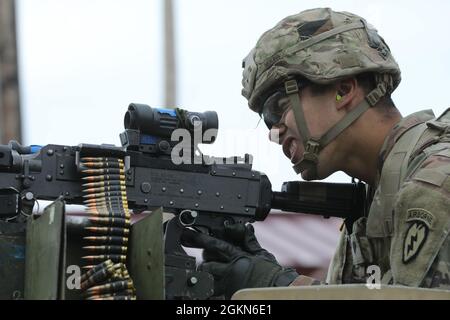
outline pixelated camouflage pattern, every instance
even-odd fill
[[[262,35],[254,48],[243,61],[244,70],[242,83],[243,87],[242,94],[247,98],[250,108],[255,111],[259,111],[266,94],[274,88],[282,86],[287,79],[300,77],[305,78],[315,83],[327,84],[349,76],[367,72],[373,72],[380,76],[375,80],[384,82],[390,93],[396,88],[401,80],[399,67],[390,52],[389,48],[374,28],[367,24],[363,18],[348,12],[335,12],[328,8],[319,8],[304,11],[286,18]],[[340,33],[300,50],[296,48],[325,32],[353,23],[360,24],[358,28]]]
[[[443,289],[450,290],[450,238],[448,235],[431,267],[422,283],[422,287],[430,288]]]
[[[382,276],[382,283],[443,289],[450,290],[450,239],[449,235],[450,227],[450,108],[438,120],[427,120],[428,129],[423,135],[415,147],[415,151],[410,159],[407,176],[397,195],[393,213],[394,223],[394,231],[392,237],[367,237],[367,219],[364,217],[355,222],[351,231],[344,230],[341,236],[337,250],[330,265],[327,282],[331,284],[346,283],[364,283],[367,278],[367,267],[371,265],[379,265]],[[405,246],[415,245],[416,237],[407,239],[408,231],[414,221],[408,220],[408,213],[412,210],[423,212],[433,217],[425,237],[413,257],[405,261],[404,252]],[[430,118],[432,112],[428,110],[407,117],[394,127],[384,144],[380,153],[380,172],[385,159],[402,134],[409,128]]]

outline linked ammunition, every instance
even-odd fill
[[[95,175],[107,175],[105,174],[114,175],[112,174],[120,175],[124,175],[125,172],[124,169],[120,168],[99,168],[95,169],[83,169],[80,171],[84,174]]]
[[[86,289],[85,294],[88,299],[106,299],[110,300],[135,299],[135,290],[125,264],[130,223],[130,213],[128,206],[126,191],[126,180],[123,159],[104,157],[85,157],[81,159],[82,164],[86,169],[82,170],[84,183],[83,184],[84,203],[88,207],[89,219],[94,226],[85,227],[85,231],[94,234],[83,238],[91,244],[82,248],[90,254],[81,258],[90,265],[90,269],[83,276],[82,289]],[[106,267],[103,262],[93,267],[93,264],[106,260],[111,261]]]
[[[129,274],[127,269],[125,268],[126,269],[122,270],[122,275],[124,279],[131,279],[130,275]]]
[[[136,300],[136,297],[134,296],[109,296],[105,295],[103,298],[95,299],[90,299],[93,300]]]
[[[82,180],[89,182],[93,182],[109,180],[123,180],[126,178],[121,174],[105,174],[103,175],[82,177]]]
[[[110,162],[114,161],[123,162],[123,160],[119,158],[101,157],[83,157],[82,159],[81,157],[81,162]]]
[[[98,158],[94,158],[93,161],[87,161],[86,159],[82,159],[82,161],[80,161],[84,164],[95,163],[122,163],[123,165],[123,161],[122,159],[114,158],[108,158],[103,160]]]
[[[113,266],[114,264],[111,260],[107,260],[93,267],[88,271],[84,274],[82,275],[80,281],[82,282],[86,280],[87,278],[91,276],[96,272],[104,268],[107,268]]]
[[[128,204],[125,195],[120,195],[118,196],[114,196],[110,197],[110,196],[99,197],[97,198],[93,197],[89,198],[85,198],[83,202],[86,206],[90,205],[91,206],[98,206],[96,207],[108,206],[112,208],[113,209],[122,209],[126,206],[128,210]]]
[[[104,193],[102,197],[102,193],[97,193],[99,194],[91,195],[84,195],[85,199],[88,200],[96,200],[95,202],[93,201],[89,202],[91,203],[95,203],[114,206],[121,206],[125,205],[126,198],[126,194],[118,195],[104,195]]]
[[[98,207],[104,207],[109,206],[110,209],[124,209],[124,206],[127,206],[127,203],[124,203],[121,198],[117,199],[118,198],[112,198],[107,200],[105,199],[89,199],[84,201],[85,206]]]
[[[106,191],[102,193],[87,194],[82,197],[86,199],[91,199],[96,198],[98,199],[116,197],[125,197],[126,199],[126,193],[122,191],[114,191],[108,192],[110,191]]]
[[[95,233],[99,234],[103,234],[119,236],[128,236],[129,232],[129,229],[127,228],[111,227],[85,227],[85,230]]]
[[[122,185],[113,185],[111,186],[107,186],[92,188],[88,188],[83,190],[83,193],[93,193],[93,194],[101,192],[110,191],[126,191],[126,186]]]
[[[127,206],[127,203],[123,197],[117,197],[119,198],[114,197],[116,198],[108,198],[110,199],[102,198],[104,199],[98,198],[86,199],[83,201],[85,205],[95,205],[102,206],[100,205],[107,206],[105,205],[113,206],[117,206],[120,208],[123,206]]]
[[[129,280],[127,281],[118,281],[111,283],[103,285],[95,286],[86,290],[87,294],[96,294],[113,293],[119,291],[133,288],[133,282]]]
[[[90,210],[94,209],[101,210],[105,210],[118,212],[122,211],[123,212],[129,212],[129,210],[126,203],[116,202],[118,201],[110,202],[105,201],[101,202],[95,202],[85,203],[85,207],[86,205]]]
[[[96,266],[94,265],[88,265],[80,267],[85,270],[89,270],[88,271],[92,269],[92,268]]]
[[[85,204],[89,209],[94,209],[103,210],[126,213],[129,212],[127,205],[119,202],[108,202],[104,201],[106,202],[93,202]]]
[[[81,289],[84,290],[88,287],[93,285],[97,283],[100,283],[105,280],[115,272],[114,266],[109,266],[108,268],[104,268],[96,272],[92,275],[88,277],[83,281],[81,283]]]
[[[108,254],[106,255],[86,256],[85,256],[81,258],[87,262],[97,262],[107,260],[109,259],[113,261],[114,262],[126,262],[126,255],[112,254]]]
[[[86,183],[81,186],[84,188],[92,188],[108,186],[117,185],[126,185],[126,182],[124,181],[120,181],[109,180],[105,181],[95,182]]]
[[[123,162],[111,161],[109,162],[84,162],[83,165],[84,166],[88,168],[123,168],[124,166]]]
[[[109,245],[105,245],[103,246],[87,246],[83,247],[83,249],[88,251],[95,252],[103,251],[103,252],[119,254],[122,253],[126,254],[127,250],[127,247],[125,246]]]
[[[119,211],[121,212],[111,210],[90,208],[87,212],[92,216],[96,217],[111,218],[117,218],[130,219],[130,213],[125,211]]]
[[[128,272],[125,273],[124,270],[126,270],[126,268],[123,263],[117,263],[115,266],[116,268],[114,272],[104,283],[110,283],[115,282],[121,280],[126,280],[130,278]],[[123,266],[118,266],[119,264]]]
[[[92,217],[87,219],[92,222],[101,225],[107,226],[124,227],[129,227],[130,225],[130,220],[128,219],[113,217]]]
[[[88,236],[83,238],[85,240],[95,243],[100,243],[104,244],[105,243],[113,245],[124,245],[128,244],[128,237],[112,236]]]
[[[113,218],[118,218],[129,219],[131,218],[131,214],[128,212],[116,212],[105,210],[95,210],[89,209],[88,212],[89,213],[91,217]]]
[[[124,290],[108,294],[94,294],[88,297],[87,299],[92,300],[103,299],[111,297],[120,296],[126,296],[135,297],[135,290],[131,289],[128,289]]]
[[[129,211],[128,207],[124,204],[120,203],[116,203],[102,202],[104,203],[98,202],[91,202],[93,203],[84,204],[91,210],[113,211],[115,212],[128,213]]]

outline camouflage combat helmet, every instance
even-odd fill
[[[261,113],[263,104],[268,97],[275,91],[283,88],[289,97],[305,149],[302,159],[293,168],[298,173],[308,168],[316,176],[318,156],[319,151],[330,142],[370,107],[375,105],[382,96],[395,90],[401,80],[399,67],[390,52],[389,48],[374,28],[362,18],[349,12],[335,12],[328,8],[305,10],[298,14],[287,17],[262,35],[253,49],[243,61],[243,96],[247,98],[249,106],[252,110]],[[318,84],[329,84],[348,77],[369,72],[374,73],[377,87],[368,94],[363,102],[320,138],[314,138],[310,136],[300,103],[297,81],[302,78]]]

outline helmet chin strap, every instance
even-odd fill
[[[331,128],[323,135],[319,138],[315,138],[311,137],[305,118],[302,106],[300,101],[298,85],[296,80],[289,80],[285,82],[285,90],[290,100],[297,126],[303,142],[304,150],[302,157],[293,167],[294,171],[298,174],[306,170],[308,171],[308,180],[313,180],[318,179],[318,174],[317,169],[319,152],[357,119],[366,111],[377,103],[386,93],[386,87],[384,83],[380,83],[375,89],[370,92],[360,104],[353,109],[342,119]]]

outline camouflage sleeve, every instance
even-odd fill
[[[450,290],[450,236],[447,236],[445,241],[433,263],[430,269],[427,273],[420,287],[441,289]]]
[[[394,284],[421,287],[431,287],[450,290],[449,278],[450,262],[450,242],[449,238],[450,222],[450,156],[436,155],[426,160],[418,171],[409,179],[403,185],[399,192],[393,213],[394,227],[394,233],[392,238],[390,256],[391,268]]]

